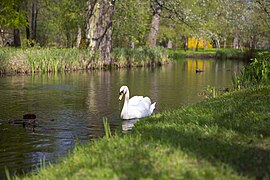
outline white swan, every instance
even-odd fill
[[[124,119],[130,119],[141,118],[149,116],[152,114],[155,107],[156,102],[155,101],[152,105],[151,102],[151,101],[149,97],[137,96],[135,96],[129,99],[129,90],[127,86],[122,86],[120,89],[119,97],[119,101],[121,101],[122,97],[125,96],[125,100],[122,111],[121,112],[121,118]]]

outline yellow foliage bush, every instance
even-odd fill
[[[212,48],[212,44],[211,44],[209,39],[204,37],[205,38],[200,38],[190,37],[192,38],[188,38],[188,48],[190,48],[195,49],[197,45],[198,42],[198,48]]]

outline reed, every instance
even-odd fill
[[[110,125],[108,122],[108,119],[107,118],[103,118],[103,123],[105,132],[105,136],[106,138],[110,138],[112,136],[111,132]]]
[[[90,53],[85,49],[78,49],[72,48],[74,49],[58,48],[23,48],[19,49],[15,48],[0,48],[0,74],[9,73],[25,73],[48,72],[54,72],[56,73],[60,71],[71,71],[83,69],[87,69],[87,65],[92,61],[92,57]]]
[[[9,171],[7,167],[5,165],[5,170],[6,178],[7,180],[11,180],[10,172]]]
[[[51,72],[72,71],[92,69],[100,69],[110,67],[134,67],[151,66],[155,66],[164,64],[168,62],[169,60],[167,52],[164,48],[156,48],[154,49],[144,48],[130,49],[132,48],[121,49],[119,48],[113,49],[112,55],[113,63],[109,65],[109,66],[100,60],[100,52],[90,52],[86,49],[82,49],[72,48],[69,49],[65,48],[16,48],[4,47],[0,49],[0,74],[11,73],[35,73],[39,72],[46,73]]]
[[[117,48],[113,49],[112,56],[114,63],[117,67],[138,67],[155,66],[159,66],[165,64],[169,62],[169,58],[168,53],[166,49],[160,47],[156,48],[151,48],[141,47],[139,48]]]
[[[233,82],[234,88],[238,90],[241,89],[255,86],[256,85],[263,85],[270,84],[270,53],[268,52],[260,52],[256,58],[252,59],[251,63],[242,70],[239,76],[235,76],[233,79]]]
[[[39,170],[43,170],[46,169],[46,161],[44,156],[41,160],[40,158],[40,165]]]

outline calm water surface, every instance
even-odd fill
[[[198,102],[204,98],[198,95],[209,85],[221,88],[230,87],[232,76],[239,71],[244,66],[244,62],[228,60],[226,61],[204,60],[195,60],[187,59],[166,66],[152,69],[148,68],[128,69],[124,69],[113,71],[96,71],[71,73],[54,75],[16,76],[0,77],[0,179],[5,178],[4,167],[6,166],[12,174],[17,173],[27,172],[39,166],[41,159],[45,158],[45,162],[56,162],[59,160],[78,143],[82,143],[95,139],[104,135],[102,117],[107,117],[113,129],[121,129],[119,116],[122,104],[118,102],[119,89],[121,85],[129,85],[131,96],[136,95],[141,95],[148,96],[157,103],[155,112],[160,112],[164,110]],[[33,113],[37,116],[38,122],[38,126],[33,133],[30,127],[24,128],[20,125],[12,125],[7,123],[8,120],[22,119],[22,116],[27,113]],[[133,125],[126,120],[123,124],[124,128]],[[195,72],[196,68],[204,69],[204,72],[200,73]]]

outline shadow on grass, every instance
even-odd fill
[[[143,130],[148,133],[146,133],[142,136],[145,141],[154,140],[171,146],[175,148],[179,148],[183,151],[189,154],[195,154],[198,158],[205,159],[214,165],[224,163],[230,166],[240,174],[245,176],[254,177],[257,179],[261,179],[265,177],[269,177],[270,169],[270,151],[257,147],[251,147],[238,144],[235,142],[223,142],[211,137],[204,137],[200,134],[192,133],[185,133],[177,130],[173,128],[151,128]]]

